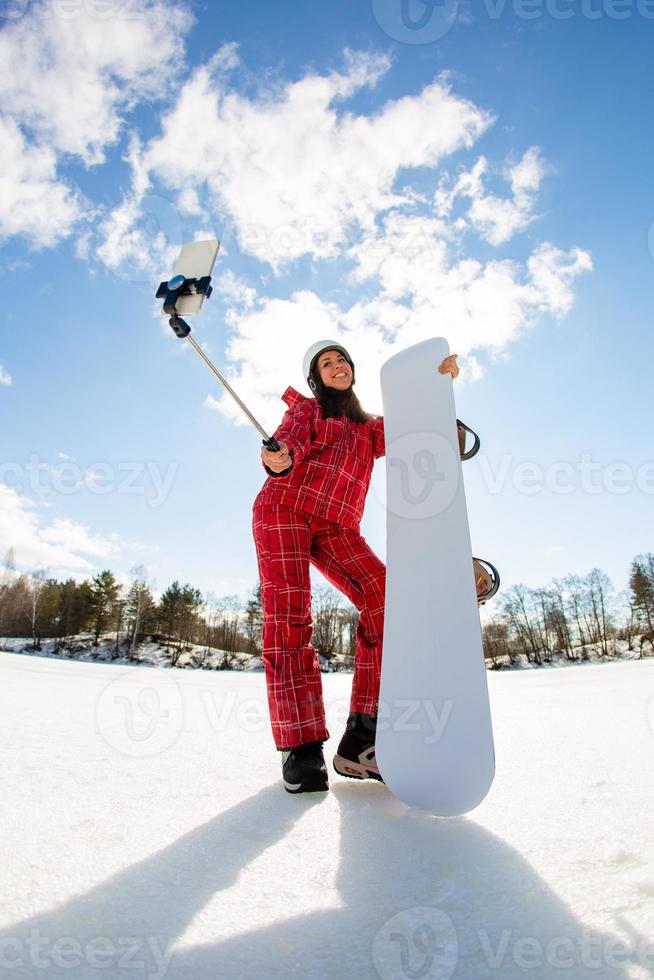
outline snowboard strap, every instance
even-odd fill
[[[478,453],[480,446],[480,438],[474,431],[457,418],[457,430],[461,459],[466,462]],[[466,433],[470,433],[474,438],[474,442],[472,446],[467,452],[465,451]]]

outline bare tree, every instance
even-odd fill
[[[216,644],[223,652],[218,669],[229,669],[233,664],[240,646],[246,646],[246,641],[239,633],[239,625],[241,617],[241,605],[238,595],[220,597],[216,603],[217,620],[216,635]]]
[[[592,628],[592,632],[600,646],[602,657],[609,654],[609,640],[614,637],[613,626],[613,616],[614,588],[607,574],[595,567],[586,577],[585,582],[587,590],[587,600]]]
[[[574,649],[574,643],[568,616],[569,600],[569,595],[564,582],[554,578],[550,592],[551,601],[549,619],[549,628],[554,634],[557,649],[565,653],[566,659],[571,660],[577,659]]]
[[[41,599],[44,593],[46,581],[46,569],[38,569],[28,577],[28,585],[30,605],[31,621],[32,649],[37,650],[41,650],[41,638],[37,634],[37,618]]]
[[[519,584],[508,590],[504,597],[501,609],[511,628],[522,652],[528,660],[540,666],[542,662],[541,652],[542,646],[539,626],[532,607],[532,593],[526,586]]]
[[[123,629],[123,624],[126,605],[126,600],[119,594],[115,602],[112,610],[115,629],[115,641],[111,659],[117,659],[120,655],[120,642]]]
[[[252,593],[250,598],[247,603],[245,613],[245,633],[247,640],[247,652],[251,654],[256,654],[260,652],[261,648],[262,616],[262,607],[261,584],[258,582]]]
[[[569,617],[576,631],[578,644],[581,648],[581,657],[585,660],[589,659],[586,647],[591,641],[591,635],[587,632],[588,625],[585,613],[585,591],[582,578],[575,575],[567,575],[563,581],[567,602]]]
[[[641,659],[643,655],[643,649],[646,643],[649,643],[652,649],[652,653],[654,653],[654,631],[641,634],[639,642],[639,650],[638,659]]]
[[[344,669],[352,669],[354,665],[356,648],[356,635],[359,618],[358,610],[352,604],[348,602],[340,609],[339,616],[339,653],[341,660]]]
[[[549,630],[551,619],[550,615],[552,604],[552,597],[549,589],[541,587],[531,590],[531,598],[534,615],[534,632],[544,661],[550,663],[552,659],[552,649]]]
[[[339,647],[341,627],[340,615],[341,607],[341,594],[330,585],[323,585],[314,589],[312,599],[312,609],[313,629],[311,641],[315,651],[328,660],[334,657]]]
[[[509,624],[505,620],[495,619],[487,622],[483,627],[482,632],[484,652],[485,658],[490,659],[494,668],[499,668],[501,658],[508,659],[511,663],[511,652]]]
[[[137,647],[144,637],[148,627],[153,625],[155,614],[155,604],[151,589],[151,584],[148,579],[147,569],[140,563],[134,566],[130,571],[132,578],[126,601],[127,629],[130,659],[135,659]]]

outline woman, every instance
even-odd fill
[[[305,397],[289,386],[282,397],[288,408],[275,436],[281,448],[276,454],[262,448],[262,461],[269,476],[253,504],[253,529],[261,586],[263,618],[263,656],[273,737],[277,748],[282,752],[282,772],[285,789],[292,793],[328,790],[328,780],[322,746],[330,734],[326,728],[319,663],[310,641],[312,632],[310,562],[359,610],[350,714],[334,760],[335,771],[349,777],[381,779],[376,763],[374,748],[382,649],[385,584],[385,567],[358,531],[374,461],[385,453],[383,419],[364,412],[354,391],[355,366],[345,347],[327,339],[313,344],[304,356],[304,375],[315,397]],[[459,376],[455,353],[440,363],[439,372]]]

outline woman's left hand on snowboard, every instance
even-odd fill
[[[440,374],[450,373],[453,380],[456,379],[460,372],[460,370],[457,364],[457,354],[451,354],[443,360],[439,366],[438,370]]]

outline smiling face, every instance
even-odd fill
[[[336,350],[327,350],[320,354],[317,364],[317,372],[323,383],[327,387],[331,387],[340,390],[347,390],[350,386],[352,382],[352,370],[347,360],[342,353]]]

